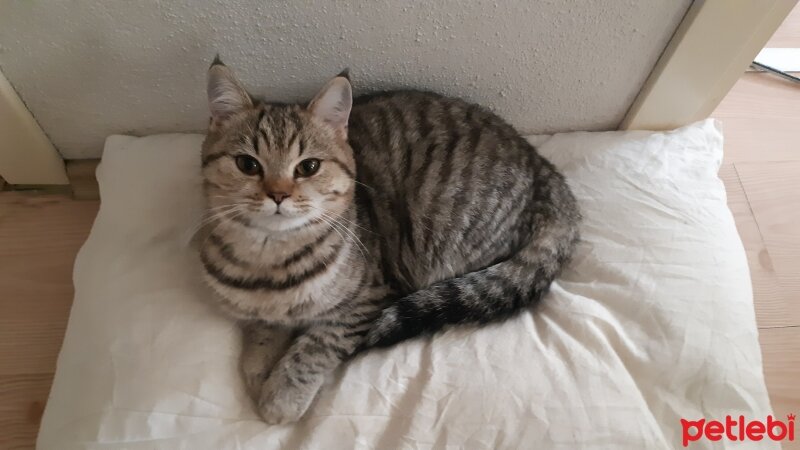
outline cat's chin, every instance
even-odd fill
[[[282,214],[274,214],[267,217],[260,218],[254,221],[257,226],[267,232],[277,233],[278,232],[288,232],[303,228],[309,224],[309,217],[297,216],[294,217]]]

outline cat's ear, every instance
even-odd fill
[[[217,54],[217,56],[208,70],[208,77],[207,92],[212,125],[217,125],[236,113],[252,107],[253,103],[249,95],[240,82],[236,78],[231,69],[224,65]]]
[[[341,136],[346,138],[347,134],[347,125],[352,105],[352,90],[347,69],[329,81],[309,104],[308,109],[313,115],[329,125]]]

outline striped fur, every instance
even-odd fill
[[[579,211],[564,178],[507,123],[482,107],[431,93],[411,91],[379,93],[352,101],[347,73],[333,79],[308,106],[271,104],[251,99],[227,67],[217,62],[209,70],[209,96],[212,118],[202,157],[208,214],[201,254],[207,282],[216,290],[222,309],[242,323],[244,342],[241,366],[246,385],[266,422],[281,423],[301,418],[328,374],[359,350],[391,344],[454,324],[480,324],[506,318],[540,300],[571,255],[578,236]],[[319,171],[310,177],[296,177],[295,167],[308,157],[321,161]],[[236,164],[242,154],[256,159],[262,172],[247,176]],[[276,189],[288,196],[278,205],[270,196]]]

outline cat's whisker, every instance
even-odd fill
[[[202,227],[216,219],[223,217],[225,213],[236,210],[240,205],[233,205],[222,210],[215,211],[210,215],[204,217],[196,224],[190,229],[192,235],[193,235],[202,228]]]
[[[259,206],[259,202],[255,201],[244,201],[238,200],[240,201],[236,201],[233,203],[228,203],[220,205],[212,206],[207,207],[206,210],[212,210],[218,208],[229,206]]]
[[[234,205],[230,208],[223,211],[217,212],[203,219],[195,226],[189,230],[188,241],[189,243],[195,236],[199,232],[206,226],[216,220],[219,221],[212,231],[215,231],[223,221],[221,220],[226,218],[231,219],[235,217],[240,213],[244,213],[247,211],[240,209],[242,205]]]
[[[378,190],[377,189],[362,182],[355,180],[353,180],[354,183],[365,187],[374,191],[378,192]]]
[[[320,218],[327,223],[337,231],[344,241],[348,241],[348,240],[356,246],[365,262],[367,261],[365,251],[368,255],[369,251],[363,244],[347,227],[337,222],[329,216],[322,213],[321,214]]]
[[[239,204],[229,204],[227,205],[221,205],[213,207],[210,207],[205,210],[204,215],[222,210],[236,208],[234,207],[243,206]]]
[[[349,239],[352,243],[352,240],[347,238],[340,230],[337,226],[333,224],[330,220],[324,217],[320,217],[321,221],[322,220],[332,228],[341,238],[343,242],[347,242]],[[366,256],[361,252],[362,258],[366,260]],[[361,251],[361,250],[359,247],[359,251]]]
[[[369,251],[360,239],[353,231],[343,224],[339,223],[336,219],[329,216],[327,216],[330,221],[340,227],[351,239],[354,244],[356,244],[363,256],[366,260],[365,252],[369,255]]]
[[[219,219],[220,219],[212,229],[206,235],[202,245],[205,246],[208,240],[213,233],[224,223],[224,219],[232,220],[237,217],[244,215],[247,211],[242,209],[238,209],[233,211],[229,211],[220,216]]]
[[[331,220],[338,224],[341,227],[358,242],[359,245],[366,250],[366,247],[356,233],[344,224],[341,223],[338,219],[331,217]]]
[[[222,213],[211,220],[202,223],[193,230],[191,234],[190,239],[194,239],[196,235],[204,230],[207,226],[212,224],[215,220],[217,221],[213,229],[207,234],[206,238],[214,231],[220,226],[224,218],[230,218],[229,214],[233,214],[239,211],[237,210]]]
[[[345,218],[343,217],[338,217],[338,220],[342,221],[366,232],[377,235],[379,234],[365,227],[360,225],[356,222]],[[333,214],[333,213],[327,210],[322,210],[325,212],[329,214]]]
[[[190,227],[187,231],[192,236],[198,232],[205,224],[209,223],[219,217],[221,217],[220,215],[228,211],[236,209],[232,207],[221,211],[216,211],[210,215],[205,215],[195,224]]]
[[[327,214],[333,218],[338,220],[343,221],[367,232],[378,235],[378,234],[369,229],[364,227],[353,221],[340,216],[339,217],[335,217],[333,212],[328,210],[324,208],[318,207],[308,203],[307,207],[312,208],[322,213]]]

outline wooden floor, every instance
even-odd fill
[[[712,115],[722,121],[725,138],[725,158],[720,174],[727,187],[729,205],[734,214],[749,260],[767,384],[775,413],[785,418],[788,413],[800,414],[800,86],[767,74],[750,72],[742,77]],[[800,439],[792,443],[784,443],[784,449],[800,449]]]
[[[786,18],[764,47],[771,48],[800,48],[800,6],[795,6],[790,14]]]
[[[65,196],[7,192],[1,192],[0,197],[0,449],[32,448],[52,379],[73,296],[72,267],[77,252],[87,236],[98,208],[98,202],[76,202]]]
[[[738,211],[737,222],[747,248],[754,286],[766,379],[776,414],[800,413],[800,138],[800,86],[763,74],[750,73],[743,77],[713,114],[726,124],[726,180],[731,201],[736,201],[748,209]],[[800,48],[800,6],[796,6],[765,47]],[[800,438],[793,443],[784,443],[784,449],[800,449]]]
[[[712,115],[722,121],[725,135],[725,159],[720,175],[727,187],[729,205],[734,214],[749,260],[767,384],[775,413],[785,418],[787,413],[800,414],[800,86],[767,74],[749,72],[741,78]],[[800,48],[800,5],[797,5],[764,47],[785,48]],[[800,439],[782,444],[784,449],[800,450]]]

